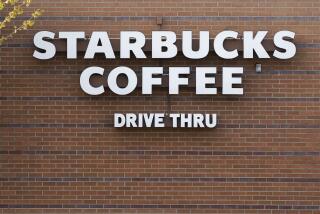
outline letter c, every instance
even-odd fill
[[[99,95],[105,92],[103,85],[102,85],[98,87],[93,87],[90,83],[90,77],[95,74],[103,75],[104,71],[104,69],[100,67],[88,67],[90,68],[86,68],[82,73],[80,77],[80,85],[82,90],[86,93],[90,95]]]

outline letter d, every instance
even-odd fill
[[[115,113],[114,116],[114,127],[119,128],[119,127],[123,127],[124,126],[126,121],[125,120],[125,116],[123,114]]]

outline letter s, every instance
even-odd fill
[[[285,52],[281,52],[277,50],[275,50],[273,56],[279,59],[289,59],[295,56],[296,52],[296,47],[294,43],[293,42],[284,40],[285,37],[289,38],[294,39],[295,35],[295,33],[290,31],[280,31],[276,33],[274,37],[274,43],[276,47],[280,48],[285,50]]]
[[[33,56],[34,57],[38,59],[44,60],[53,58],[54,57],[56,52],[56,48],[55,45],[50,42],[44,40],[42,39],[47,38],[54,39],[55,33],[47,31],[41,31],[37,33],[36,33],[34,37],[34,45],[38,48],[44,50],[44,52],[40,52],[36,50],[34,51]]]

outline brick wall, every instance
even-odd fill
[[[45,9],[45,14],[31,31],[19,33],[15,39],[0,50],[0,213],[114,213],[118,212],[155,213],[186,212],[203,213],[320,213],[320,16],[320,2],[316,0],[220,0],[216,1],[202,0],[142,0],[107,0],[82,1],[78,0],[34,0],[33,6]],[[139,30],[150,36],[151,30],[173,30],[179,34],[184,30],[209,30],[212,36],[226,28],[241,32],[245,30],[269,30],[271,35],[278,30],[290,30],[296,32],[297,56],[288,61],[252,59],[222,60],[212,54],[204,60],[188,60],[180,55],[174,59],[160,61],[155,59],[137,60],[106,60],[99,57],[93,60],[82,60],[83,54],[76,60],[66,60],[66,53],[58,53],[54,59],[45,61],[36,60],[32,56],[34,48],[32,42],[34,33],[41,30],[58,31],[85,31],[89,35],[91,31],[108,31],[113,38],[119,37],[119,30]],[[139,71],[142,66],[160,65],[166,66],[218,66],[218,71],[223,66],[244,65],[244,96],[199,96],[189,89],[183,89],[180,95],[167,97],[167,90],[157,89],[152,96],[142,96],[139,90],[129,96],[117,96],[110,93],[95,97],[85,95],[79,87],[79,76],[83,69],[91,65],[101,66],[109,70],[120,65],[129,66]],[[164,111],[217,113],[220,120],[216,129],[114,129],[112,120],[114,112],[166,112]],[[256,63],[262,64],[262,74],[255,73]],[[156,20],[159,16],[163,17],[163,25],[159,27]]]

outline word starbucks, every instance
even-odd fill
[[[169,31],[153,31],[151,36],[152,44],[152,58],[161,59],[173,58],[177,55],[178,49],[175,43],[177,39],[176,33]],[[143,59],[147,57],[143,50],[146,42],[146,37],[142,32],[134,31],[120,31],[120,59],[131,59],[131,53],[137,58]],[[182,52],[184,56],[190,59],[201,59],[208,56],[211,45],[208,31],[199,31],[199,50],[193,50],[192,37],[192,31],[182,31]],[[109,36],[107,32],[92,32],[84,57],[84,59],[93,59],[97,53],[103,53],[107,59],[114,59],[116,58]],[[251,31],[243,31],[243,58],[253,58],[255,52],[259,58],[271,58],[265,49],[262,44],[268,33],[267,31],[259,31],[255,34]],[[294,39],[295,33],[290,31],[278,31],[273,38],[275,46],[283,51],[275,50],[272,56],[279,59],[290,59],[296,54],[296,48],[293,42],[287,40]],[[35,34],[34,39],[35,46],[43,50],[43,52],[35,51],[33,55],[35,58],[44,60],[53,58],[56,53],[56,49],[55,45],[44,39],[57,39],[56,34],[48,31],[42,31]],[[215,36],[213,46],[215,53],[220,57],[224,59],[233,59],[239,56],[239,51],[236,49],[227,51],[224,47],[224,43],[226,39],[238,39],[240,33],[233,31],[222,31]],[[67,59],[77,59],[77,42],[81,39],[85,39],[85,32],[59,32],[58,39],[67,39]]]

